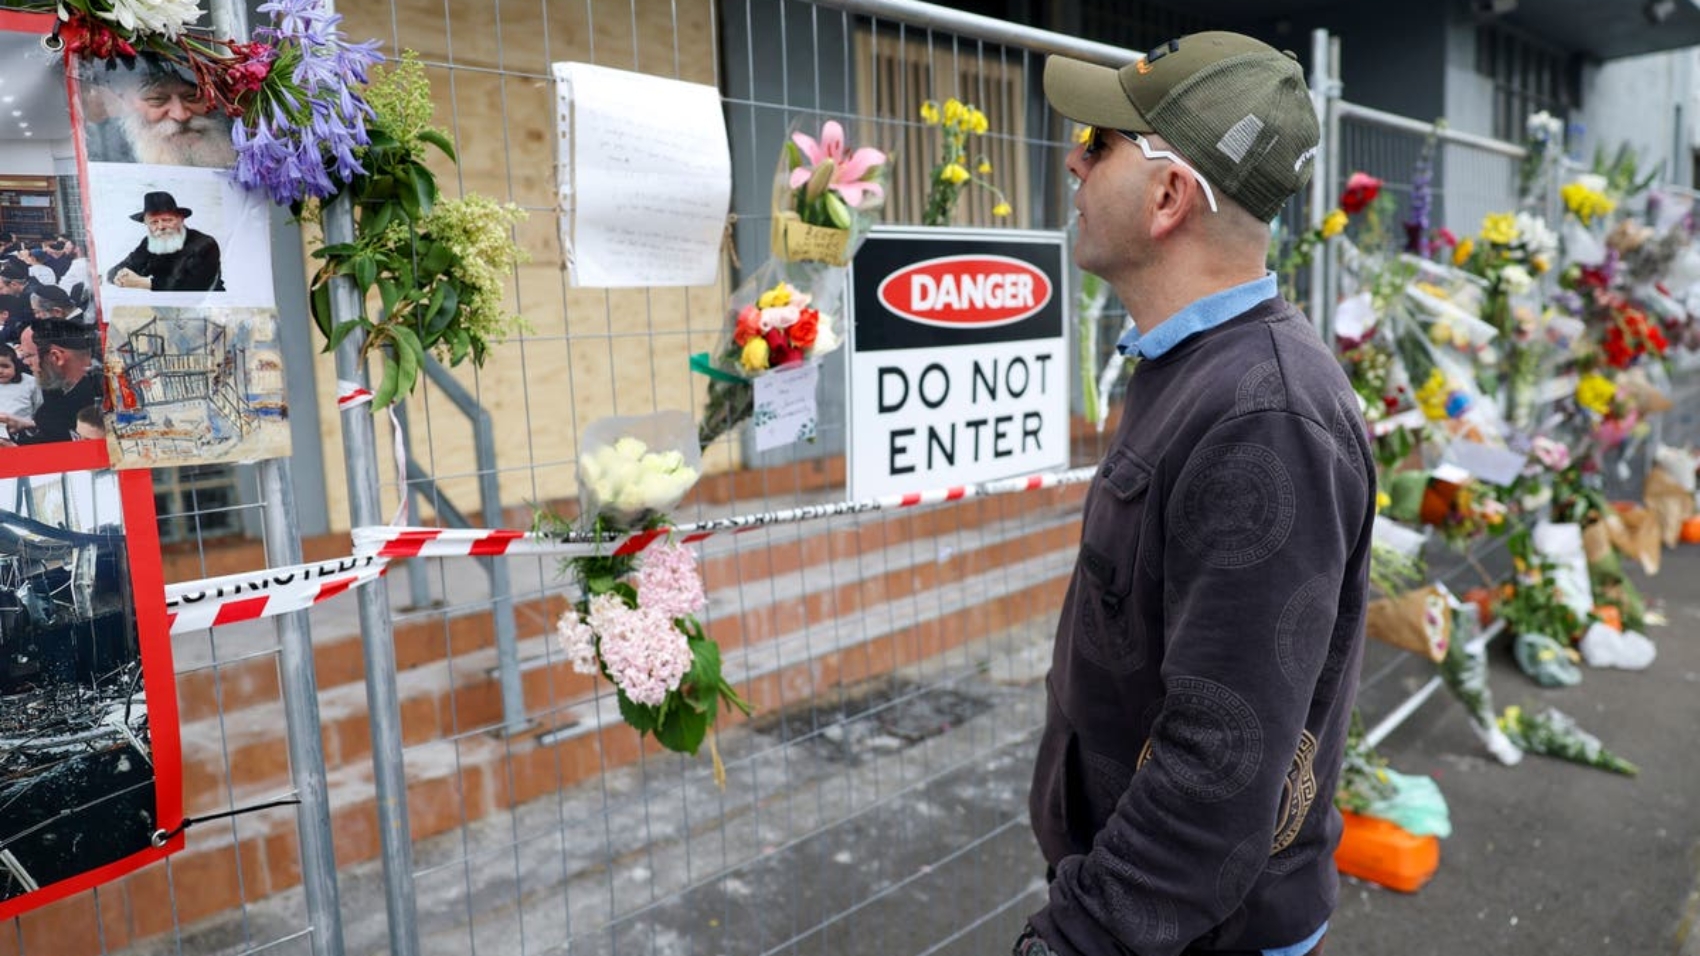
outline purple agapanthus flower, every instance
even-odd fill
[[[308,197],[326,198],[364,171],[356,157],[357,149],[370,143],[366,124],[373,111],[355,89],[366,83],[369,70],[381,59],[377,41],[349,44],[338,27],[342,17],[325,9],[322,0],[271,0],[257,9],[272,16],[272,25],[255,31],[256,35],[280,50],[291,48],[299,54],[289,79],[306,100],[300,103],[288,88],[274,88],[268,109],[256,109],[233,129],[238,157],[235,177],[245,188],[264,189],[279,204],[290,204]]]
[[[1426,258],[1432,250],[1429,234],[1431,223],[1432,191],[1432,143],[1425,146],[1413,168],[1410,198],[1409,215],[1403,224],[1406,234],[1405,251]]]

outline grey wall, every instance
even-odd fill
[[[1646,172],[1663,159],[1668,181],[1683,185],[1693,184],[1694,108],[1697,75],[1695,50],[1685,50],[1623,59],[1584,67],[1582,80],[1583,108],[1581,112],[1582,140],[1571,147],[1584,163],[1591,162],[1597,146],[1613,154],[1620,143],[1633,144]]]

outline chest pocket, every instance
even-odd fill
[[[1085,515],[1080,560],[1082,567],[1099,591],[1099,599],[1110,613],[1118,615],[1133,586],[1133,570],[1138,552],[1147,494],[1152,477],[1152,467],[1131,451],[1119,446],[1111,452],[1100,467],[1090,509]]]

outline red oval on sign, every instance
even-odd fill
[[[883,279],[876,290],[880,303],[900,317],[921,324],[951,328],[986,328],[1016,323],[1039,312],[1052,297],[1052,283],[1044,273],[1028,263],[1010,257],[987,255],[965,255],[931,259],[905,267]]]

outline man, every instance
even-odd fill
[[[1173,41],[1119,70],[1052,56],[1045,71],[1045,95],[1059,113],[1093,128],[1066,161],[1078,181],[1076,259],[1112,285],[1136,324],[1119,348],[1141,356],[1112,445],[1086,498],[1079,555],[1061,614],[1030,803],[1032,824],[1052,876],[1047,905],[1031,916],[1015,952],[1088,956],[1227,953],[1290,956],[1318,952],[1339,889],[1331,855],[1342,825],[1332,804],[1357,682],[1375,496],[1373,470],[1357,402],[1336,361],[1302,313],[1280,298],[1265,264],[1273,215],[1308,181],[1320,133],[1297,62],[1246,36],[1208,32]]]
[[[16,351],[19,357],[36,377],[43,391],[43,402],[37,410],[32,424],[0,414],[0,423],[7,428],[11,442],[20,445],[53,443],[79,438],[78,415],[86,407],[103,404],[103,377],[95,368],[93,354],[98,345],[96,330],[62,319],[36,319],[25,328]]]
[[[156,291],[223,291],[219,246],[212,237],[185,225],[193,210],[179,206],[170,192],[156,191],[145,194],[143,209],[131,215],[132,220],[144,223],[148,234],[128,256],[107,272],[107,280],[120,287]]]
[[[0,259],[0,344],[15,344],[24,327],[34,315],[29,294],[26,290],[30,283],[28,264],[14,258]]]
[[[92,121],[86,138],[90,162],[137,162],[151,164],[230,168],[236,163],[229,121],[200,90],[193,75],[152,55],[142,54],[136,67],[87,64],[83,77],[85,110]]]
[[[34,317],[40,319],[55,319],[68,320],[85,326],[94,324],[83,310],[69,294],[57,286],[49,286],[37,287],[31,296],[31,306]]]

